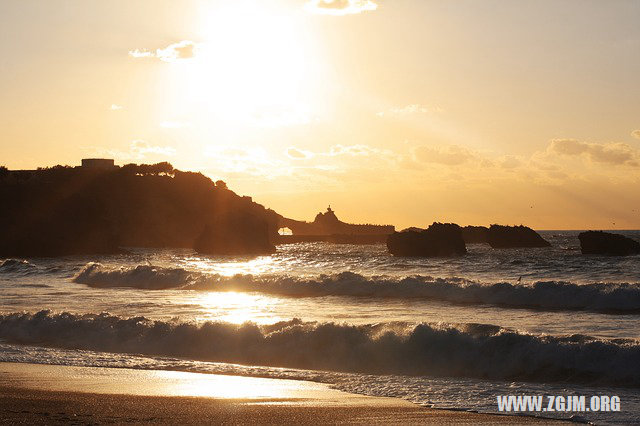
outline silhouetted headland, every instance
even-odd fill
[[[598,254],[614,256],[622,256],[627,255],[640,254],[640,243],[632,239],[619,234],[609,233],[601,231],[589,231],[580,233],[578,237],[580,241],[582,254]]]
[[[459,255],[463,255],[467,252],[464,240],[462,236],[462,229],[456,224],[435,222],[428,229],[419,231],[415,230],[406,230],[399,232],[395,232],[388,237],[387,242],[387,246],[389,253],[398,256],[442,257]]]
[[[238,196],[221,181],[214,182],[202,174],[177,170],[169,163],[115,166],[113,160],[87,159],[81,167],[58,166],[33,170],[11,171],[0,167],[0,220],[3,225],[3,234],[0,243],[0,256],[16,256],[27,257],[119,253],[122,247],[177,248],[196,248],[210,254],[249,254],[270,253],[275,249],[271,242],[276,238],[281,216],[246,197]]]
[[[326,212],[317,214],[313,222],[309,222],[299,221],[283,217],[280,221],[280,228],[287,228],[291,231],[291,235],[281,235],[278,241],[282,244],[288,243],[311,242],[321,241],[325,242],[351,244],[367,244],[384,243],[388,235],[394,232],[395,227],[391,225],[351,224],[340,221],[329,205]]]

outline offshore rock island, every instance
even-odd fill
[[[279,223],[281,228],[287,228],[291,231],[291,235],[281,235],[279,239],[280,243],[312,242],[321,241],[337,243],[367,244],[382,243],[386,241],[388,236],[395,231],[395,227],[391,225],[351,224],[340,221],[329,205],[326,212],[317,214],[313,222],[307,222],[290,219],[283,217]]]

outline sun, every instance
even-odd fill
[[[174,79],[180,87],[176,92],[175,107],[190,109],[206,116],[209,121],[212,116],[231,122],[261,126],[275,126],[307,123],[310,119],[314,100],[314,81],[318,76],[317,68],[318,58],[310,45],[311,37],[300,18],[300,14],[274,2],[257,2],[235,1],[212,5],[203,12],[200,25],[202,38],[198,43],[193,59],[178,65]]]

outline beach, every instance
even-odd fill
[[[0,423],[5,424],[273,424],[299,424],[304,423],[327,424],[511,424],[547,423],[547,421],[528,417],[500,416],[455,411],[428,409],[399,399],[356,395],[335,390],[326,385],[310,382],[168,371],[81,367],[10,363],[0,363]]]

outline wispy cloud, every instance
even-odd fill
[[[622,143],[592,143],[582,142],[575,139],[553,139],[546,150],[551,153],[568,156],[583,156],[596,163],[603,163],[613,165],[624,165],[636,167],[640,164],[639,162],[640,154],[637,150],[626,144]]]
[[[173,147],[163,146],[154,146],[143,140],[133,140],[130,145],[130,150],[133,155],[139,158],[144,158],[147,154],[151,154],[163,156],[171,156],[175,155],[176,151]]]
[[[129,56],[135,58],[156,58],[165,62],[175,62],[181,60],[193,58],[196,53],[197,45],[195,42],[188,40],[184,40],[173,44],[172,44],[164,48],[159,48],[155,50],[141,49],[135,49],[128,52]]]
[[[150,157],[161,157],[174,156],[176,153],[176,149],[169,146],[157,146],[149,144],[148,142],[140,139],[131,141],[128,150],[107,149],[98,147],[82,147],[83,150],[87,152],[87,154],[103,157],[107,157],[119,159],[125,161],[140,161]]]
[[[295,160],[296,159],[308,159],[314,157],[315,155],[314,153],[309,151],[300,149],[295,147],[289,147],[285,152],[288,157]]]
[[[122,110],[124,106],[116,104],[111,104],[109,108],[111,111],[115,111]]]
[[[408,116],[424,114],[442,112],[442,108],[435,106],[429,106],[418,104],[410,104],[410,105],[399,107],[392,107],[385,111],[380,111],[375,114],[380,117],[389,116]]]
[[[441,146],[435,147],[427,146],[419,146],[414,149],[415,160],[426,163],[432,163],[453,166],[464,164],[476,158],[476,155],[466,148],[456,145]]]
[[[640,139],[640,128],[639,130],[635,130],[631,132],[632,137],[639,139]]]
[[[350,14],[355,14],[367,11],[372,11],[376,10],[378,6],[376,2],[372,0],[312,0],[307,3],[308,9],[315,13],[334,15],[338,16]]]

